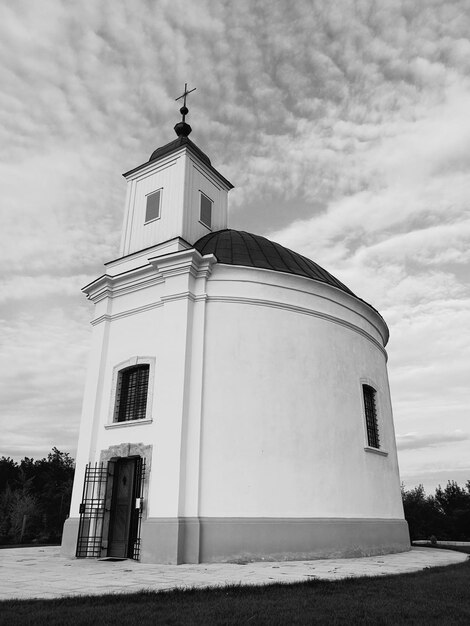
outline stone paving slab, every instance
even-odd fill
[[[372,557],[343,559],[277,562],[258,562],[245,564],[222,563],[191,565],[167,565],[145,564],[130,560],[118,561],[100,561],[93,559],[71,559],[61,556],[59,547],[8,548],[0,550],[0,600],[12,599],[53,598],[68,596],[131,593],[143,590],[164,590],[176,588],[192,588],[217,587],[237,584],[250,585],[297,582],[315,579],[336,580],[349,577],[376,576],[414,572],[427,568],[454,564],[466,561],[469,555],[459,552],[428,548],[414,547],[408,552]]]

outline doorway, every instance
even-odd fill
[[[111,511],[110,512],[107,556],[118,558],[136,558],[136,549],[139,541],[138,536],[140,516],[140,491],[142,458],[118,458],[114,463],[114,475],[112,483]]]

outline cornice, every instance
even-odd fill
[[[112,276],[107,274],[100,277],[82,289],[89,299],[96,304],[107,298],[114,299],[141,290],[161,284],[174,277],[188,275],[195,279],[207,280],[212,271],[213,265],[217,262],[214,255],[207,255],[203,257],[196,249],[191,249],[171,253],[164,256],[160,256],[149,259],[148,265],[143,266]],[[93,325],[119,318],[162,305],[166,302],[182,299],[189,299],[195,302],[207,299],[206,293],[197,294],[186,290],[162,295],[157,302],[132,309],[116,314],[104,314],[92,321]]]
[[[195,278],[207,278],[211,275],[213,265],[218,261],[213,254],[202,256],[195,248],[172,253],[167,255],[150,258],[149,262],[162,276],[165,279],[170,277],[188,273]]]
[[[114,276],[106,275],[102,276],[82,289],[82,290],[92,302],[97,303],[106,298],[114,298],[136,291],[162,283],[164,280],[162,276],[156,273],[149,265],[138,268]]]
[[[170,302],[181,300],[189,300],[193,302],[204,302],[208,300],[208,296],[204,293],[205,294],[196,295],[188,291],[167,295],[161,296],[161,302],[164,304]]]
[[[358,334],[370,341],[383,355],[386,361],[388,357],[384,346],[368,332],[353,323],[331,314],[317,311],[309,308],[273,300],[239,296],[208,295],[204,293],[197,295],[187,290],[162,295],[157,302],[129,309],[113,314],[104,314],[90,322],[94,326],[104,322],[109,322],[164,306],[167,303],[183,300],[188,300],[192,302],[214,302],[229,304],[241,304],[253,306],[260,306],[284,310],[313,317],[337,324]],[[162,263],[162,272],[156,275],[157,282],[163,283],[165,278],[186,273],[197,275],[205,271],[210,272],[215,260],[212,254],[202,258],[197,251],[193,250],[200,257],[200,267],[189,251],[167,255],[174,257],[164,259],[167,263]],[[102,289],[93,298],[95,302],[107,296],[101,294],[109,292],[112,298],[134,290],[147,287],[150,281],[141,281],[131,286],[127,286],[127,290],[123,288],[117,294],[112,288]],[[162,258],[157,258],[159,262],[163,260]]]
[[[110,322],[119,319],[131,316],[138,313],[144,312],[161,307],[168,303],[181,300],[189,300],[192,302],[206,302],[208,299],[207,293],[195,295],[188,291],[162,296],[159,301],[133,308],[113,314],[104,314],[91,321],[91,325],[94,326],[104,322]]]
[[[104,314],[98,317],[91,321],[91,325],[94,326],[104,322],[111,322],[111,321],[131,316],[137,313],[145,312],[151,310],[162,307],[164,303],[160,299],[159,301],[125,310],[118,313],[110,314]]]
[[[258,286],[263,285],[313,296],[333,303],[364,319],[368,323],[375,327],[382,338],[384,346],[388,344],[389,334],[389,329],[383,317],[373,307],[363,300],[347,293],[331,285],[299,275],[294,275],[263,268],[235,265],[217,264],[217,274],[211,277],[211,283],[220,282],[250,283]],[[260,272],[273,279],[264,281],[257,278],[241,278],[235,275],[233,270],[241,270],[248,275],[251,272]],[[292,286],[292,282],[301,285],[305,285],[307,289]]]
[[[170,155],[166,155],[159,160],[150,161],[146,162],[123,174],[124,178],[129,181],[144,178],[151,172],[166,168],[174,164],[184,153],[183,147],[182,147]]]
[[[155,252],[162,250],[165,246],[170,245],[175,242],[177,242],[181,245],[183,249],[190,249],[194,247],[181,237],[176,236],[138,251],[133,252],[105,263],[105,267],[113,267],[125,261],[137,259],[141,256],[146,263],[152,251]]]
[[[249,305],[254,306],[261,306],[285,310],[314,317],[338,324],[361,335],[372,343],[384,356],[387,361],[388,357],[384,347],[368,332],[352,323],[330,314],[317,311],[304,307],[271,300],[237,296],[208,296],[208,302],[232,303]]]

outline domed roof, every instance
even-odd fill
[[[354,293],[331,274],[311,260],[283,246],[264,237],[246,232],[230,229],[225,229],[205,235],[193,245],[202,255],[214,253],[219,263],[233,265],[261,268],[298,275],[328,284],[356,297]]]

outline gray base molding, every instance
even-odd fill
[[[325,558],[345,558],[371,556],[410,550],[408,526],[404,519],[336,518],[204,518],[150,518],[142,520],[141,535],[141,562],[169,564],[216,562],[235,562],[301,560]],[[75,556],[79,518],[69,518],[64,525],[61,554],[69,558]]]
[[[77,545],[77,541],[79,525],[79,518],[68,518],[64,524],[61,545],[61,555],[70,558],[75,557],[76,553]]]
[[[410,550],[408,526],[404,519],[336,518],[204,518],[150,518],[142,521],[141,548],[141,561],[149,563],[171,563],[236,562],[292,560],[303,560],[323,558],[345,558],[371,556]]]

